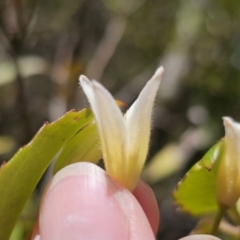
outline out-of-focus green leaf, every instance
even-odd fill
[[[6,135],[1,135],[0,138],[0,155],[3,154],[9,153],[9,152],[13,150],[15,146],[15,142],[13,137]]]
[[[180,146],[174,143],[171,143],[167,145],[162,149],[151,159],[149,163],[146,167],[143,172],[143,179],[152,184],[165,178],[178,171],[182,168],[184,156],[183,150],[180,147]]]
[[[0,191],[1,195],[0,200],[0,240],[8,240],[15,224],[26,202],[32,193],[38,182],[47,168],[54,158],[56,158],[62,150],[65,145],[73,136],[87,125],[93,120],[93,116],[90,110],[84,110],[80,112],[71,111],[58,120],[52,123],[46,123],[38,132],[30,143],[20,149],[8,163],[3,165],[0,170]]]
[[[29,55],[18,58],[17,61],[20,73],[22,77],[29,77],[34,75],[43,74],[47,73],[48,69],[48,63],[42,58],[38,56],[32,55]],[[7,61],[0,61],[0,73],[1,71],[0,80],[0,87],[3,85],[8,84],[12,82],[16,79],[17,74],[17,70],[13,62]]]
[[[218,205],[216,197],[216,180],[218,167],[221,154],[218,154],[218,158],[213,155],[216,154],[216,148],[219,153],[223,151],[218,148],[222,148],[221,141],[213,146],[204,156],[202,160],[201,160],[192,167],[178,184],[177,188],[173,193],[173,197],[182,210],[187,212],[192,215],[198,216],[212,213],[216,213],[218,210]],[[213,165],[212,159],[215,159]]]
[[[13,82],[16,76],[16,70],[14,66],[11,62],[7,61],[3,61],[3,63],[1,60],[0,65],[0,70],[1,74],[0,79],[0,88],[3,85]]]
[[[99,144],[99,140],[97,130],[95,123],[94,123],[87,126],[76,134],[66,145],[60,155],[55,164],[54,169],[54,174],[62,168],[72,163],[83,161],[97,163],[98,161],[101,157],[101,152]]]

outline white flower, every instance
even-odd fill
[[[94,114],[99,133],[102,151],[106,169],[109,174],[131,190],[134,189],[138,181],[147,156],[150,136],[151,120],[151,116],[155,98],[164,71],[163,67],[157,68],[157,70],[152,78],[151,78],[143,89],[138,98],[123,117],[123,115],[120,110],[111,94],[99,83],[95,81],[89,81],[87,77],[83,75],[80,76],[80,83],[89,101]]]

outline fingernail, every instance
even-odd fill
[[[144,213],[136,199],[129,191],[107,175],[105,171],[93,164],[89,163],[77,163],[68,166],[57,173],[51,182],[41,204],[39,223],[39,227],[41,239],[47,240],[76,239],[86,239],[90,240],[95,239],[102,240],[115,239],[117,240],[154,239],[150,226]],[[135,231],[142,232],[138,229],[146,229],[143,232],[143,237],[135,238]]]

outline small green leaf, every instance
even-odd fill
[[[87,126],[80,131],[67,143],[56,162],[54,168],[54,174],[62,168],[68,165],[76,162],[85,161],[90,162],[97,163],[101,157],[101,152],[100,148],[98,135],[97,130],[95,123],[92,123]]]
[[[50,124],[46,123],[38,132],[30,143],[20,149],[9,162],[0,167],[0,191],[1,195],[0,200],[0,240],[8,240],[16,222],[25,204],[45,171],[54,158],[59,155],[65,145],[73,136],[87,125],[92,122],[93,118],[92,112],[89,109],[78,112],[71,111],[58,120]]]
[[[211,147],[203,157],[201,160],[203,164],[207,169],[211,170],[217,160],[222,157],[224,145],[224,138],[221,139],[221,140],[217,142],[214,146]]]
[[[182,168],[183,164],[182,164],[184,157],[184,155],[180,146],[174,143],[170,143],[166,145],[159,151],[158,151],[150,161],[143,171],[142,175],[145,180],[150,183],[153,184],[165,178],[178,171]]]
[[[175,200],[182,210],[187,212],[192,215],[199,215],[217,212],[218,208],[216,197],[216,177],[213,171],[209,171],[203,166],[201,161],[196,163],[185,176],[182,181],[179,182],[177,188],[173,194]]]
[[[180,207],[182,210],[187,212],[192,215],[196,216],[208,214],[213,213],[217,213],[218,209],[218,205],[216,197],[216,180],[219,160],[221,159],[221,154],[216,153],[222,153],[222,141],[220,141],[209,150],[200,161],[195,164],[186,174],[183,179],[179,182],[177,187],[173,194],[175,201]]]
[[[53,172],[55,173],[64,167],[70,164],[78,162],[85,161],[95,163],[97,163],[102,156],[102,153],[100,149],[100,145],[98,133],[96,124],[93,120],[92,123],[87,125],[72,138],[66,145],[57,160],[54,166]],[[120,107],[126,106],[125,105],[125,103],[121,101],[117,100],[116,99],[116,104]]]

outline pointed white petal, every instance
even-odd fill
[[[232,119],[229,117],[223,117],[223,118],[225,129],[226,148],[227,148],[226,150],[228,154],[231,154],[231,158],[235,159],[237,161],[235,161],[239,166],[240,168],[240,161],[237,160],[240,160],[240,123],[236,122]]]
[[[143,89],[138,98],[127,112],[125,116],[127,128],[127,152],[128,164],[127,168],[129,172],[127,175],[136,180],[132,187],[134,188],[137,182],[147,156],[150,134],[152,109],[153,109],[154,102],[161,80],[164,71],[163,67],[157,68],[157,70],[152,78],[151,78]]]
[[[225,133],[226,131],[224,142],[224,154],[219,166],[218,174],[217,193],[219,202],[225,206],[230,207],[234,205],[240,196],[239,180],[240,162],[240,124],[228,117],[223,118],[225,129]]]
[[[81,75],[79,78],[79,83],[82,87],[85,93],[86,94],[89,101],[90,103],[90,99],[94,99],[94,96],[92,83],[85,75]]]
[[[126,128],[123,116],[115,101],[111,95],[102,85],[95,81],[90,82],[85,76],[80,76],[80,82],[82,87],[87,96],[90,103],[95,116],[97,126],[100,137],[101,145],[103,154],[103,158],[105,163],[106,169],[109,174],[113,176],[117,179],[122,182],[122,179],[125,179],[125,154],[126,132]]]

